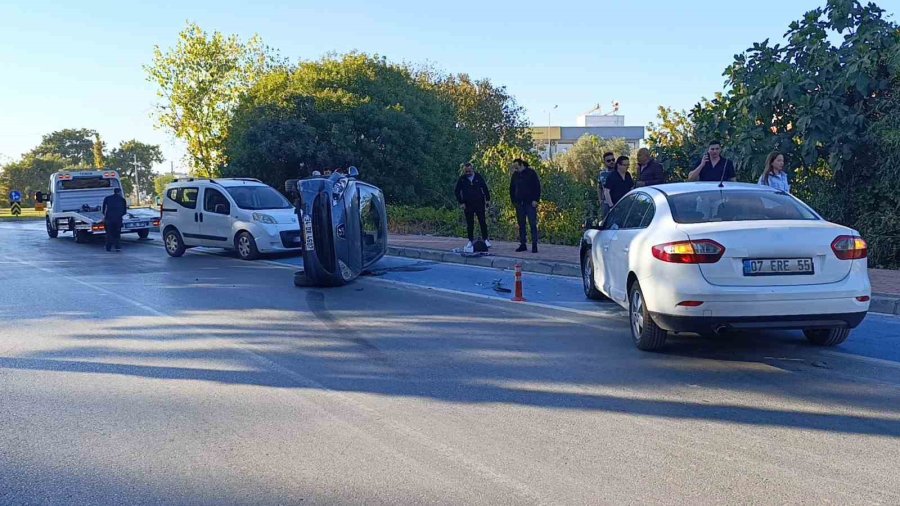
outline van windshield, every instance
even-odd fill
[[[292,207],[291,203],[283,196],[278,192],[272,188],[267,186],[236,186],[234,187],[226,187],[227,192],[230,194],[239,208],[247,210],[287,209]]]

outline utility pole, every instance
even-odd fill
[[[140,186],[139,182],[138,169],[139,165],[137,161],[136,154],[133,154],[133,161],[131,164],[134,169],[134,176],[135,202],[139,204],[140,194]]]

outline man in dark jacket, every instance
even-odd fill
[[[103,200],[102,209],[104,219],[106,234],[106,251],[110,251],[114,245],[116,251],[121,251],[120,241],[120,237],[123,221],[123,217],[127,211],[127,202],[121,195],[121,190],[115,187],[113,195],[109,195]]]
[[[649,149],[645,148],[640,148],[637,153],[637,158],[639,166],[638,170],[639,176],[638,180],[635,184],[636,187],[650,186],[665,183],[665,172],[663,166],[651,156]]]
[[[464,163],[463,168],[463,175],[458,179],[454,193],[465,215],[469,242],[466,248],[467,253],[473,250],[474,232],[474,219],[477,214],[481,233],[481,237],[487,247],[491,247],[485,215],[486,206],[490,204],[490,192],[483,177],[475,171],[472,163]]]
[[[526,232],[525,221],[529,221],[532,239],[532,252],[537,254],[537,209],[541,194],[541,184],[537,174],[523,159],[515,159],[511,167],[513,171],[510,182],[510,198],[515,208],[519,231],[520,247],[515,251],[522,252],[527,250]]]

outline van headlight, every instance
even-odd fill
[[[277,224],[276,220],[271,216],[266,214],[254,212],[252,215],[252,220],[265,224]]]

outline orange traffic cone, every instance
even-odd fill
[[[515,264],[515,292],[514,296],[511,300],[515,302],[523,302],[527,300],[523,296],[522,273],[521,264]]]

